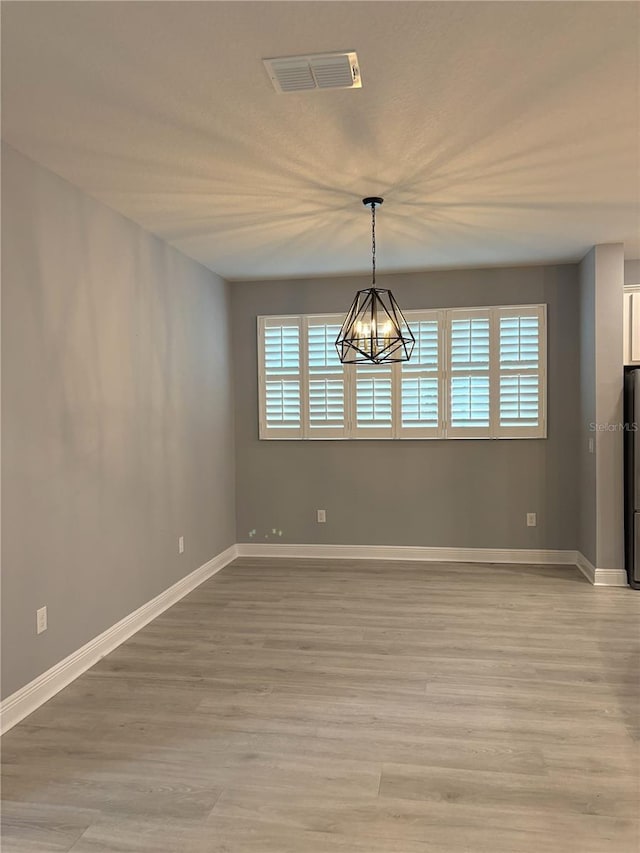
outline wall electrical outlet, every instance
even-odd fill
[[[36,615],[36,626],[37,634],[40,634],[47,630],[48,625],[47,622],[47,605],[37,610]]]
[[[322,509],[318,509],[317,512],[317,522],[320,523],[325,523],[326,521],[326,510]]]
[[[595,446],[594,439],[593,437],[589,437],[588,442],[588,453],[593,454],[595,450]]]
[[[183,554],[184,552],[184,536],[180,536],[178,540],[178,548],[179,554]]]
[[[536,513],[527,513],[526,518],[527,526],[529,527],[533,527],[537,526],[537,518]]]

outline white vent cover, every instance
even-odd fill
[[[277,92],[286,93],[317,89],[361,88],[362,84],[356,52],[344,52],[324,54],[264,59],[263,63]]]

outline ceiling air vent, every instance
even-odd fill
[[[263,63],[277,92],[286,93],[318,89],[330,89],[361,88],[361,78],[356,52],[335,53],[265,59]]]

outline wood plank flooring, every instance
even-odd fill
[[[77,853],[387,853],[638,853],[640,790],[639,731],[640,593],[622,589],[593,589],[574,568],[451,564],[239,559],[126,642],[2,739],[2,853],[70,851]]]

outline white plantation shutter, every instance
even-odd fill
[[[443,369],[442,346],[443,312],[410,312],[408,321],[415,338],[415,345],[410,361],[400,363],[400,434],[404,437],[436,437],[442,434],[444,415],[442,402],[443,394]]]
[[[356,437],[372,438],[393,436],[393,370],[391,365],[363,365],[359,364],[355,366],[355,407],[354,430]]]
[[[302,437],[302,375],[301,352],[301,323],[298,317],[289,318],[259,318],[259,379],[260,401],[260,437],[281,438]]]
[[[327,438],[344,436],[346,423],[346,403],[344,367],[339,360],[335,344],[341,325],[341,318],[329,317],[307,317],[306,321],[308,385],[307,433],[309,437]]]
[[[408,312],[404,313],[416,340],[411,361],[387,365],[341,365],[334,345],[344,316],[323,315],[258,318],[260,437],[297,439],[374,438],[535,438],[546,437],[546,305],[526,305]]]
[[[501,437],[516,437],[524,434],[528,437],[544,437],[546,426],[545,407],[546,361],[545,306],[521,306],[496,309],[497,321],[499,390],[498,395],[498,420],[496,434]]]
[[[447,435],[453,437],[489,437],[491,433],[491,361],[490,354],[491,322],[490,309],[456,309],[450,311],[447,325],[449,346],[448,351],[448,368],[449,376],[448,387],[449,403]]]

